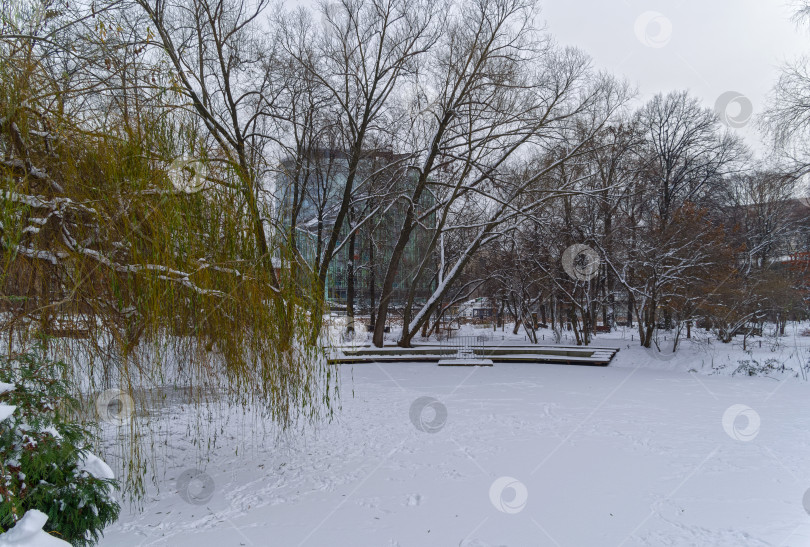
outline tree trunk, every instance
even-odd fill
[[[374,251],[373,238],[369,236],[369,278],[368,289],[370,308],[370,327],[374,330],[376,322],[375,317],[376,308],[375,304],[376,300],[375,289],[375,270]]]
[[[582,341],[579,329],[578,321],[575,310],[574,306],[569,306],[569,318],[576,341],[577,346],[582,345]]]
[[[349,258],[347,262],[347,292],[346,296],[347,316],[347,332],[354,333],[354,322],[355,312],[354,308],[355,292],[355,254],[356,232],[352,231],[349,239],[348,252]],[[350,217],[350,229],[352,220]]]
[[[634,301],[632,291],[628,290],[627,314],[627,326],[631,328],[633,327],[633,321]]]
[[[672,330],[673,321],[671,308],[665,307],[663,311],[664,315],[664,327],[666,331]]]

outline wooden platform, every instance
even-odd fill
[[[615,348],[584,346],[542,346],[538,345],[522,346],[494,345],[478,349],[469,357],[473,360],[487,359],[494,363],[563,364],[590,366],[607,366],[619,350]],[[455,359],[457,351],[436,346],[419,345],[413,348],[386,347],[382,348],[367,347],[363,348],[337,348],[327,361],[331,364],[401,362],[436,362]]]
[[[493,366],[494,362],[490,359],[472,358],[449,358],[445,359],[441,359],[437,362],[439,366]]]

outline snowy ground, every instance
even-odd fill
[[[736,346],[689,342],[671,361],[636,347],[629,332],[598,337],[594,344],[622,348],[609,368],[556,365],[498,364],[491,368],[447,368],[429,364],[390,363],[342,366],[343,406],[334,423],[277,440],[272,434],[251,436],[257,425],[236,419],[223,429],[220,444],[205,465],[199,464],[185,426],[193,418],[177,409],[172,417],[174,434],[164,452],[167,473],[159,491],[152,489],[141,512],[124,510],[118,523],[108,529],[101,545],[242,546],[608,546],[617,545],[810,546],[810,433],[810,385],[790,371],[766,377],[730,376],[740,360],[776,358],[798,369],[810,342],[798,328],[776,346],[768,339],[749,356]],[[239,438],[248,445],[234,453]]]

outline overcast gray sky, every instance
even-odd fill
[[[541,14],[549,31],[561,44],[578,46],[592,56],[597,66],[624,76],[637,85],[642,99],[674,89],[687,89],[713,108],[723,93],[734,91],[742,95],[743,100],[726,100],[732,125],[757,149],[761,149],[753,120],[763,108],[781,66],[787,61],[810,52],[810,29],[798,27],[790,20],[793,10],[788,0],[676,0],[662,1],[640,0],[545,0]],[[745,97],[749,100],[753,111],[750,122],[745,124]]]

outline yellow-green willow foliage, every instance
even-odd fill
[[[279,429],[331,415],[336,389],[334,374],[326,364],[322,349],[307,342],[313,328],[313,311],[322,305],[305,270],[294,263],[292,252],[267,228],[270,251],[261,254],[248,201],[232,165],[220,159],[216,148],[200,141],[192,123],[183,118],[182,111],[145,105],[142,110],[105,109],[105,98],[72,88],[73,82],[56,71],[52,61],[38,52],[34,39],[0,39],[0,329],[3,352],[21,351],[46,335],[48,350],[72,365],[73,382],[93,412],[99,392],[119,389],[135,406],[116,427],[122,448],[119,469],[131,495],[141,494],[150,459],[148,418],[155,401],[172,388],[176,403],[194,402],[199,415],[210,401],[256,409]]]

